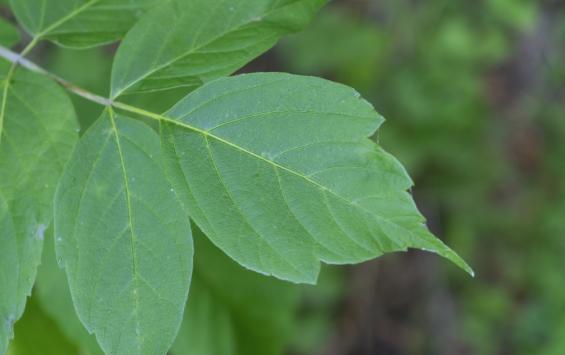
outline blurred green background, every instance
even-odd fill
[[[354,267],[325,267],[317,287],[290,285],[250,274],[229,263],[212,245],[201,246],[219,269],[214,276],[218,294],[231,293],[217,301],[197,281],[187,310],[198,315],[186,321],[172,353],[179,355],[255,355],[287,354],[291,355],[510,354],[565,355],[565,0],[334,0],[305,32],[286,38],[278,46],[246,67],[242,71],[279,71],[320,76],[352,86],[362,93],[388,120],[374,139],[404,163],[416,183],[413,193],[432,230],[470,263],[477,273],[474,279],[445,261],[420,251],[388,256]],[[16,324],[16,340],[11,351],[15,355],[95,353],[95,345],[69,312],[70,306],[51,292],[61,273],[48,259],[44,264],[31,304],[23,320]],[[85,51],[62,50],[46,45],[33,54],[35,60],[65,78],[98,93],[105,94],[115,46]],[[101,108],[74,97],[84,131],[97,116]],[[167,93],[142,104],[155,109],[164,109],[183,93]],[[36,334],[54,329],[44,340]],[[196,279],[208,277],[201,266]],[[226,291],[231,279],[238,282]]]

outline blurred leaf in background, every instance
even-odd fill
[[[298,302],[298,286],[261,275],[244,269],[226,256],[194,227],[194,233],[196,256],[191,294],[186,308],[184,321],[172,351],[176,355],[212,355],[216,354],[235,355],[277,355],[282,353],[288,340],[294,318],[293,314]]]
[[[103,96],[107,96],[110,76],[112,47],[97,48],[80,50],[61,48],[53,46],[49,46],[44,54],[39,59],[46,68],[55,74],[89,91]],[[103,109],[101,106],[78,97],[72,94],[73,101],[81,127],[82,132],[93,123],[95,119],[99,117]]]
[[[45,246],[42,260],[42,264],[39,269],[33,299],[41,308],[44,314],[48,316],[56,323],[50,326],[55,329],[58,325],[58,330],[74,343],[76,347],[80,348],[80,353],[86,355],[102,355],[103,353],[99,347],[94,336],[89,334],[80,321],[75,311],[70,292],[67,279],[63,269],[60,268],[56,259],[53,233],[51,229],[46,233]]]
[[[58,329],[56,325],[42,310],[33,298],[28,301],[24,315],[16,324],[14,333],[18,335],[12,342],[8,354],[11,355],[47,355],[70,354],[77,354],[78,350],[73,345]]]

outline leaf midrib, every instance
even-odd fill
[[[373,211],[369,210],[358,204],[348,200],[339,194],[307,176],[299,172],[278,163],[265,158],[256,153],[229,141],[208,131],[160,114],[155,113],[125,104],[118,102],[114,102],[114,107],[160,121],[162,121],[182,127],[200,134],[206,138],[211,138],[229,146],[237,150],[252,156],[273,166],[305,180],[315,186],[323,192],[329,193],[339,199],[346,203],[388,223],[392,223],[405,231],[411,235],[414,235],[414,233],[395,222],[388,219],[383,216],[378,214]]]
[[[133,317],[135,318],[136,326],[136,334],[139,334],[140,330],[139,313],[138,314],[139,306],[139,278],[138,271],[137,252],[135,248],[137,237],[134,230],[133,218],[131,200],[131,196],[123,152],[118,132],[118,129],[115,122],[115,115],[113,109],[109,107],[108,111],[109,115],[108,116],[112,126],[112,129],[116,142],[118,154],[120,158],[120,162],[122,173],[125,191],[128,216],[128,220],[130,232],[130,236],[132,259],[133,291],[134,304]],[[141,352],[141,346],[140,342],[137,342],[138,351]]]

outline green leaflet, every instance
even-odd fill
[[[18,20],[30,34],[39,39],[47,39],[63,46],[78,48],[90,47],[112,42],[121,38],[137,20],[141,13],[153,6],[163,2],[158,0],[10,0],[11,6]]]
[[[20,41],[20,35],[16,27],[15,27],[4,19],[0,17],[0,43],[1,45],[9,48],[16,44]]]
[[[418,248],[438,253],[470,272],[465,262],[429,232],[409,193],[412,182],[399,162],[366,137],[371,137],[383,120],[366,101],[350,88],[316,78],[271,73],[245,75],[217,80],[190,94],[163,116],[162,143],[165,148],[167,169],[191,216],[214,243],[235,260],[250,269],[290,281],[315,283],[321,261],[336,264],[355,263],[377,257],[384,253]]]
[[[148,126],[108,111],[81,138],[58,187],[55,200],[55,230],[57,255],[66,271],[74,304],[80,319],[89,331],[93,332],[106,354],[165,354],[173,342],[181,322],[190,282],[192,267],[192,242],[189,221],[165,176],[160,161],[159,138]]]
[[[214,0],[177,0],[151,11],[132,28],[119,48],[114,64],[112,76],[111,96],[115,98],[123,94],[141,93],[181,87],[194,88],[212,79],[230,74],[273,46],[281,36],[302,29],[327,0],[256,0],[236,1]]]
[[[40,262],[44,231],[52,220],[52,200],[55,188],[63,167],[77,139],[77,122],[72,105],[68,97],[55,83],[43,76],[19,70],[14,76],[2,61],[2,103],[0,111],[0,195],[2,195],[2,222],[3,226],[0,230],[0,354],[5,353],[13,324],[22,315],[27,297],[30,293],[35,279],[37,266]]]
[[[244,269],[226,256],[209,242],[196,227],[194,231],[195,249],[195,272],[183,323],[172,350],[173,355],[277,355],[281,353],[292,325],[293,313],[298,301],[298,289],[293,285],[257,274]]]
[[[102,355],[103,353],[100,349],[94,336],[88,333],[81,323],[76,314],[73,304],[65,272],[58,266],[56,258],[53,232],[51,228],[46,232],[45,241],[41,267],[39,267],[33,296],[45,314],[49,316],[58,326],[63,334],[77,346],[80,350],[80,355]]]

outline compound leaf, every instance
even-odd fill
[[[52,218],[52,200],[57,181],[77,139],[77,123],[73,107],[65,92],[52,81],[41,75],[23,71],[14,72],[2,61],[0,72],[2,76],[0,120],[0,181],[1,209],[0,218],[2,225],[0,233],[0,354],[5,353],[8,341],[12,334],[13,324],[23,313],[27,296],[31,293],[41,255],[44,233]]]
[[[412,182],[400,163],[369,139],[383,120],[366,101],[350,88],[321,79],[276,73],[262,73],[219,79],[190,94],[163,116],[161,132],[169,175],[192,217],[210,239],[226,253],[247,268],[290,281],[314,283],[318,274],[321,261],[334,264],[357,263],[386,253],[414,248],[425,249],[442,255],[469,271],[464,261],[429,232],[409,193]]]
[[[244,1],[200,0],[187,1],[177,0],[159,7],[149,13],[134,26],[120,46],[113,66],[111,93],[114,98],[125,93],[141,93],[181,87],[194,88],[212,79],[230,74],[274,45],[281,36],[302,29],[327,0],[248,0]]]
[[[160,2],[159,0],[10,0],[12,9],[18,20],[30,34],[39,39],[47,39],[64,46],[76,48],[84,48],[112,42],[121,38],[137,20],[141,13]]]
[[[80,319],[89,331],[95,334],[100,345],[106,354],[164,354],[173,342],[181,322],[189,287],[192,268],[192,242],[189,221],[165,176],[161,162],[158,135],[147,125],[122,116],[116,116],[110,109],[82,137],[61,179],[55,198],[55,235],[57,255],[66,271],[74,304]]]

